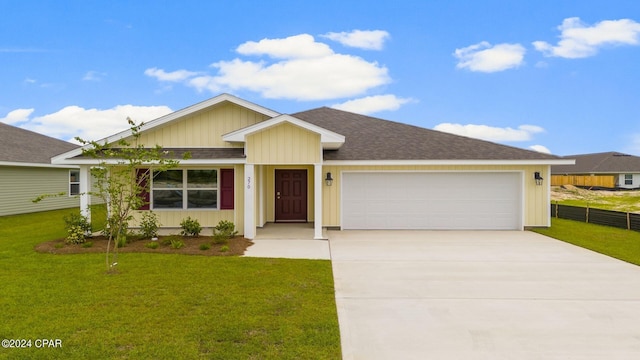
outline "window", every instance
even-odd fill
[[[169,170],[161,172],[154,172],[152,183],[152,205],[154,209],[218,209],[218,170]]]
[[[70,170],[69,173],[69,196],[75,196],[80,194],[80,171],[78,170]]]
[[[633,185],[633,174],[625,174],[624,177],[624,184],[627,185]]]

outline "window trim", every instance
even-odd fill
[[[633,174],[624,174],[624,185],[633,185],[633,178],[634,178]]]
[[[70,169],[68,175],[69,184],[68,187],[68,196],[70,197],[74,197],[80,195],[80,170],[78,169]],[[71,181],[72,179],[72,172],[76,172],[77,174],[77,181]],[[78,189],[77,193],[73,193],[72,189],[72,185],[77,185]]]
[[[170,169],[165,171],[182,171],[182,186],[178,188],[156,188],[154,185],[155,179],[155,175],[158,171],[153,169],[150,178],[150,184],[149,188],[150,202],[149,206],[150,210],[159,211],[216,211],[220,210],[220,168],[183,168],[179,169]],[[157,190],[174,190],[182,192],[182,207],[170,208],[159,208],[155,207],[155,201],[154,192]],[[192,171],[197,170],[216,171],[216,187],[197,188],[189,187],[188,180],[188,171]],[[200,207],[191,208],[189,207],[188,196],[188,192],[191,190],[199,190],[216,191],[216,207],[206,207],[198,208]]]

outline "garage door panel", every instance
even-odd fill
[[[522,214],[521,197],[521,177],[519,173],[404,173],[384,172],[382,173],[344,173],[342,188],[342,228],[348,229],[521,229]]]

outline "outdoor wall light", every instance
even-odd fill
[[[331,186],[333,182],[333,180],[331,172],[327,172],[325,180],[325,182],[327,186]]]
[[[536,184],[537,185],[542,185],[543,179],[540,175],[540,172],[536,172],[534,173],[534,177]]]

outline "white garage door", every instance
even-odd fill
[[[522,182],[520,173],[506,172],[455,172],[449,173],[395,172],[370,173],[366,172],[344,172],[342,176],[342,229],[404,229],[513,230],[522,230]]]

